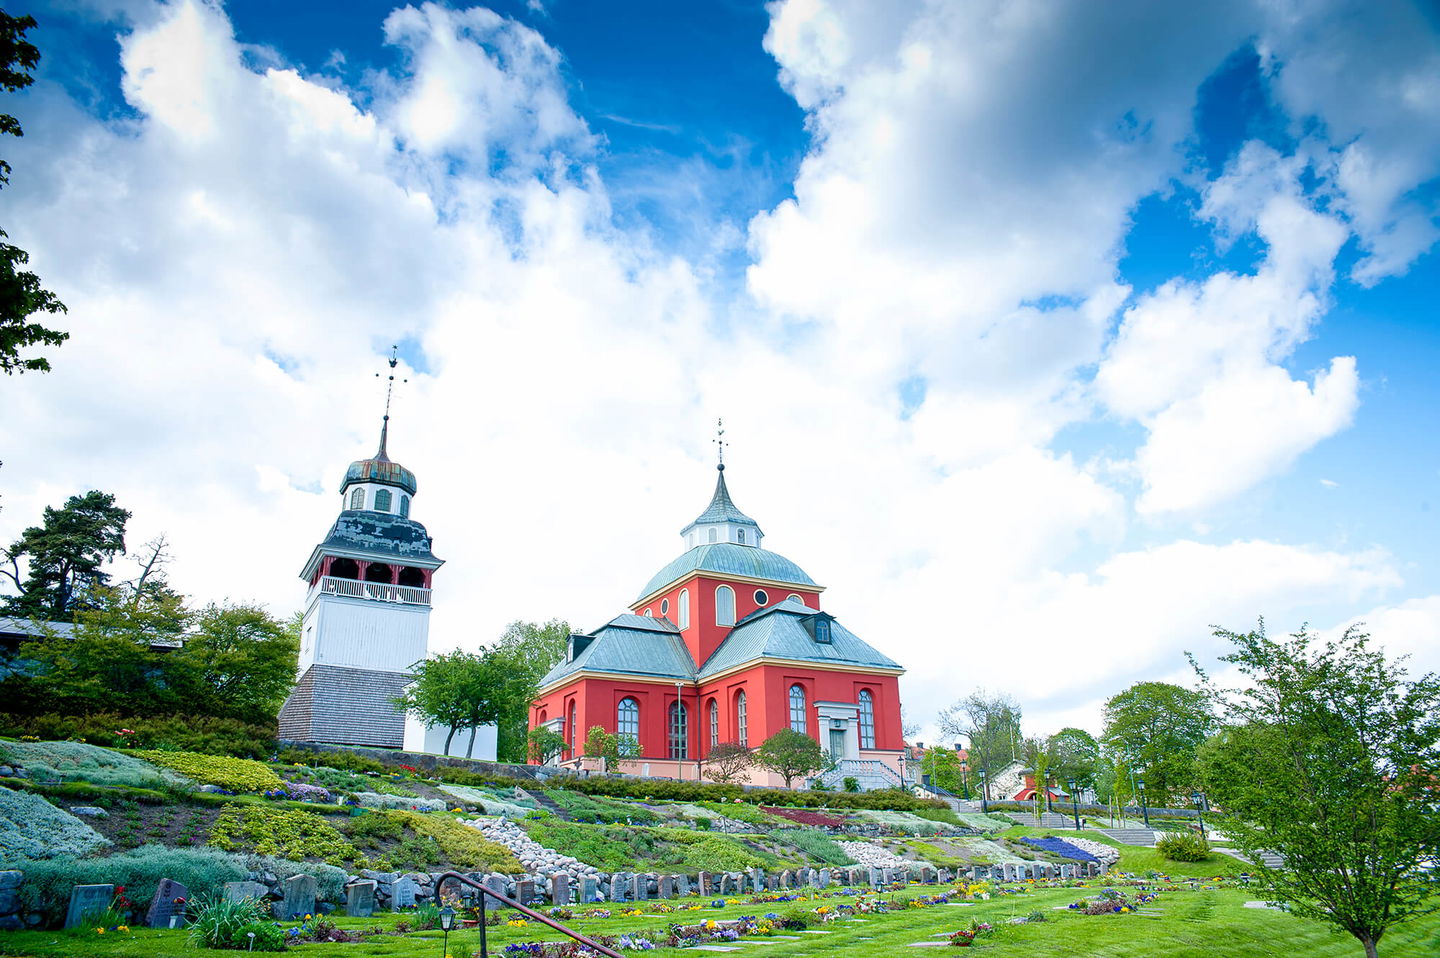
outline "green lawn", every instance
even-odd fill
[[[1097,882],[1090,888],[1042,888],[963,906],[941,905],[826,923],[823,934],[781,932],[770,945],[739,944],[735,953],[758,952],[783,958],[857,958],[861,956],[909,954],[908,946],[968,926],[971,921],[989,921],[998,931],[979,940],[973,951],[1006,958],[1093,956],[1097,958],[1302,958],[1361,955],[1358,944],[1315,923],[1272,910],[1244,908],[1254,894],[1242,888],[1179,887],[1162,891],[1159,899],[1136,914],[1086,916],[1060,907],[1102,886]],[[134,956],[138,958],[193,958],[198,950],[187,946],[184,932],[136,930],[126,934],[33,932],[0,934],[0,954],[34,956]],[[730,905],[724,908],[627,918],[574,919],[571,926],[589,934],[616,934],[627,931],[662,930],[675,919],[689,924],[707,917],[720,919],[813,907],[822,902]],[[301,958],[352,958],[395,955],[443,957],[440,932],[378,937],[356,944],[305,944],[290,949]],[[1392,932],[1380,945],[1384,958],[1420,958],[1440,953],[1440,917],[1432,917]],[[503,926],[489,929],[491,954],[499,955],[507,942],[557,939],[558,935],[534,924],[520,930]],[[478,931],[471,929],[450,935],[450,954],[459,958],[478,948]],[[339,919],[342,928],[392,927],[396,916],[382,915],[373,920]],[[1052,919],[1042,924],[1008,925],[1008,919],[1038,911]],[[914,888],[895,897],[896,901],[935,891]],[[849,899],[829,898],[824,903],[837,904]]]

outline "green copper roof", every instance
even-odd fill
[[[543,687],[582,670],[661,677],[686,682],[694,682],[695,668],[687,648],[676,627],[667,620],[629,614],[623,614],[593,633],[593,640],[572,660],[561,661],[538,684]]]
[[[792,561],[775,553],[757,547],[728,543],[714,543],[697,546],[678,557],[656,573],[642,591],[637,601],[644,599],[663,587],[692,572],[704,572],[745,576],[789,584],[815,586],[814,581]]]
[[[758,524],[739,510],[734,504],[728,491],[724,476],[724,466],[721,464],[714,494],[708,508],[682,531],[682,536],[696,525],[711,523],[728,522],[746,524],[758,528]]]
[[[374,482],[397,486],[414,495],[417,489],[416,477],[410,470],[390,460],[387,453],[388,414],[383,422],[379,447],[375,456],[351,463],[341,486],[342,494],[350,484],[357,482]]]
[[[854,666],[891,669],[900,669],[899,664],[876,650],[831,618],[831,643],[816,642],[805,625],[806,619],[819,613],[795,599],[786,600],[749,615],[736,626],[700,670],[699,677],[702,681],[725,670],[762,658],[775,658],[826,663],[837,667]]]

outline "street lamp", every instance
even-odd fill
[[[1150,824],[1148,820],[1148,805],[1146,799],[1146,787],[1142,777],[1137,784],[1139,794],[1142,804],[1142,813],[1146,827],[1149,828]]]
[[[455,915],[454,909],[447,905],[439,911],[439,923],[444,933],[444,937],[442,946],[443,950],[443,955],[448,958],[448,934],[454,925]]]
[[[982,792],[982,812],[988,813],[988,786],[986,770],[981,769],[976,771],[980,781]]]
[[[1200,830],[1200,836],[1203,842],[1206,837],[1203,815],[1206,803],[1206,795],[1202,792],[1197,790],[1192,793],[1192,797],[1196,803],[1198,817]]]
[[[1072,806],[1074,817],[1075,828],[1077,832],[1080,830],[1080,824],[1078,816],[1078,796],[1076,779],[1068,779],[1068,785],[1070,789],[1072,797]]]

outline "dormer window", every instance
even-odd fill
[[[713,527],[708,530],[708,543],[716,543],[718,539],[718,531]]]
[[[814,624],[814,630],[815,640],[817,643],[828,644],[832,644],[831,624],[828,618],[817,618]]]
[[[745,531],[746,530],[742,529],[737,530],[738,542],[743,544],[745,541]]]
[[[360,510],[364,508],[365,495],[365,491],[363,487],[357,487],[351,492],[349,508],[352,510]]]
[[[391,494],[388,490],[380,489],[375,493],[374,504],[374,511],[389,512],[391,505]]]

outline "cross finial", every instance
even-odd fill
[[[723,460],[724,449],[728,444],[724,439],[725,430],[723,426],[723,417],[717,420],[717,438],[712,441],[716,444],[718,457],[717,470],[723,472],[725,468]]]
[[[391,403],[396,376],[395,371],[398,364],[398,345],[392,345],[392,353],[387,362],[389,368],[384,416],[382,422],[382,430],[379,449],[375,458],[383,460],[388,459],[387,449],[389,411]],[[402,378],[400,383],[407,383],[408,379]],[[375,373],[377,379],[384,374]]]

